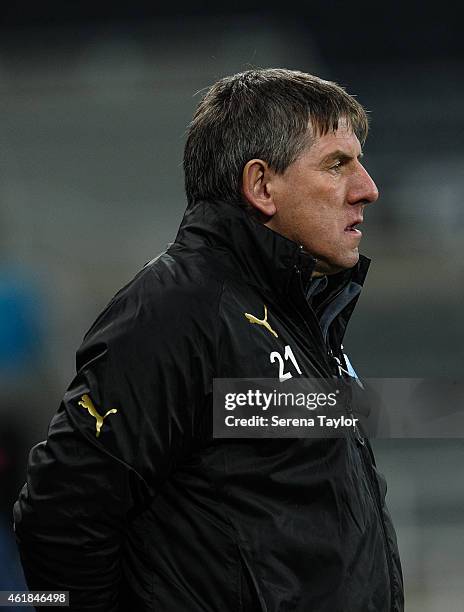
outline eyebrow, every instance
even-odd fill
[[[354,157],[341,150],[337,150],[330,153],[324,157],[321,161],[322,164],[329,162],[334,161],[338,159],[342,161],[349,161],[355,158]],[[356,157],[359,161],[365,156],[362,152]]]

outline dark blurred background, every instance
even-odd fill
[[[367,167],[379,186],[382,198],[367,212],[362,250],[374,260],[345,345],[356,368],[363,377],[462,377],[464,333],[461,321],[464,292],[463,228],[464,208],[461,200],[464,184],[464,46],[459,16],[449,4],[356,2],[293,2],[261,4],[236,0],[231,6],[215,2],[137,3],[117,6],[90,2],[42,3],[15,2],[3,7],[0,25],[0,589],[24,588],[11,532],[11,507],[24,480],[28,448],[45,437],[47,426],[74,371],[74,353],[86,330],[113,293],[172,240],[185,208],[181,163],[185,129],[201,96],[195,94],[222,76],[253,67],[292,67],[341,83],[371,111],[371,133],[365,149]],[[375,440],[379,468],[388,476],[389,502],[398,533],[409,612],[463,612],[463,572],[464,445],[459,431],[455,440]]]

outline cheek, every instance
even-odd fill
[[[308,245],[309,244],[314,249],[318,249],[324,246],[328,240],[327,234],[333,233],[328,231],[329,225],[326,218],[320,214],[320,210],[306,208],[299,213],[301,214],[295,214],[293,221],[293,225],[295,229],[295,233],[297,237],[297,242]]]
[[[279,227],[286,235],[300,243],[303,237],[306,241],[310,240],[314,247],[326,245],[334,240],[334,234],[338,229],[341,211],[338,202],[343,202],[343,198],[339,193],[339,186],[322,182],[316,176],[312,182],[295,178],[293,182],[287,183],[285,193],[280,193]]]
[[[324,233],[330,232],[330,229],[334,222],[334,217],[335,217],[333,208],[324,201],[318,201],[316,205],[305,205],[299,212],[299,218],[302,224],[306,225],[308,227],[312,227],[316,235],[324,235]]]

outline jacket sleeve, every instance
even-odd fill
[[[15,530],[26,579],[31,590],[69,590],[72,610],[117,610],[120,579],[120,546],[132,516],[157,494],[165,479],[198,437],[197,407],[204,403],[210,376],[205,370],[207,359],[204,330],[189,316],[185,316],[177,300],[156,315],[146,305],[146,300],[132,297],[114,301],[91,329],[77,355],[77,373],[50,425],[47,440],[32,448],[29,458],[27,480],[14,507]]]

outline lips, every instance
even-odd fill
[[[360,229],[359,231],[356,227],[356,226],[362,223],[364,219],[360,218],[357,218],[359,219],[354,220],[351,224],[347,225],[344,230],[346,232],[350,232],[361,235]]]

